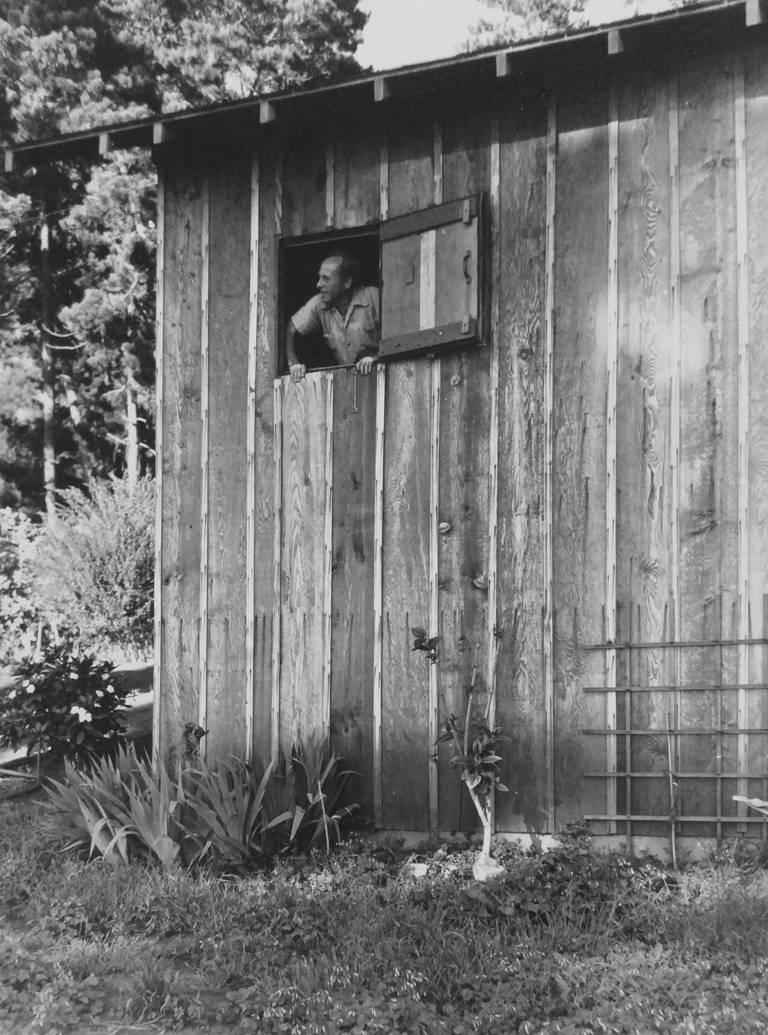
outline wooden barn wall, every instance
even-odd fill
[[[164,290],[161,730],[166,747],[186,719],[206,718],[211,753],[273,753],[300,738],[329,734],[358,777],[357,798],[380,827],[466,829],[475,823],[450,762],[452,746],[434,744],[450,715],[463,715],[466,689],[474,679],[476,716],[485,710],[512,738],[503,749],[508,795],[498,795],[497,828],[544,833],[585,815],[605,833],[659,834],[669,810],[669,751],[679,787],[680,832],[699,836],[745,825],[730,796],[766,793],[766,734],[765,671],[768,463],[767,259],[768,75],[760,42],[743,51],[685,60],[675,70],[633,68],[619,56],[580,90],[524,93],[504,80],[479,111],[468,102],[427,118],[385,103],[374,118],[307,133],[284,131],[254,160],[229,163],[204,176],[166,169]],[[483,191],[491,218],[484,275],[489,292],[484,347],[380,365],[367,379],[346,370],[312,373],[300,384],[275,378],[280,350],[276,237],[356,227]],[[441,638],[435,665],[411,647],[416,625]]]

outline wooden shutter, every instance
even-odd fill
[[[381,356],[391,358],[421,351],[431,351],[448,345],[476,343],[479,339],[482,264],[480,251],[482,244],[482,197],[478,195],[436,206],[383,222],[380,227],[382,287],[381,312]]]

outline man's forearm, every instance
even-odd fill
[[[295,339],[296,335],[296,331],[292,321],[289,321],[286,336],[286,355],[288,366],[290,367],[297,364],[296,345]]]

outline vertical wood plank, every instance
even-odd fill
[[[555,267],[556,253],[555,224],[557,189],[557,97],[554,93],[548,98],[546,139],[545,266],[545,288],[544,331],[545,343],[544,396],[544,419],[543,540],[545,597],[542,615],[542,647],[544,710],[546,727],[547,777],[546,796],[547,828],[554,831],[555,819],[554,680],[554,501],[553,481],[554,459],[554,352],[555,326]]]
[[[375,468],[374,537],[374,642],[373,719],[373,788],[374,822],[377,827],[383,826],[383,791],[382,720],[383,698],[383,634],[384,612],[383,589],[383,553],[385,426],[387,377],[385,366],[379,365],[376,370],[376,423]]]
[[[250,206],[249,282],[247,397],[246,464],[246,624],[245,637],[246,659],[245,688],[245,719],[246,759],[250,764],[254,761],[254,743],[256,704],[256,646],[258,634],[255,575],[256,479],[256,398],[258,359],[258,310],[260,217],[259,156],[256,152],[251,160]]]
[[[419,318],[418,327],[421,331],[435,326],[436,252],[436,230],[429,230],[419,235],[419,245],[420,249],[419,260]]]
[[[442,129],[442,179],[443,201],[463,198],[490,189],[490,118],[479,114],[475,109],[468,111],[453,112],[450,118],[445,118]]]
[[[334,414],[334,379],[332,373],[327,375],[327,382],[325,392],[325,490],[323,524],[322,615],[322,681],[321,720],[318,732],[324,741],[330,736],[332,632],[332,594],[333,546],[334,449],[333,444]]]
[[[440,359],[435,359],[432,363],[430,410],[429,521],[429,632],[437,636],[440,632],[440,617],[438,531],[440,497],[439,493],[440,477],[440,438],[441,390]],[[439,670],[434,662],[429,668],[428,737],[430,748],[429,787],[429,829],[438,830],[439,820],[438,751],[437,747],[439,712],[438,714]]]
[[[439,556],[438,547],[440,460],[441,358],[437,357],[431,363],[431,414],[429,506],[429,629],[432,635],[440,635]],[[430,747],[429,786],[429,830],[437,830],[439,822],[438,750],[437,746],[439,713],[438,703],[439,687],[439,671],[436,664],[431,664],[429,671],[428,740]],[[422,269],[421,282],[422,300],[425,296],[431,301],[426,310],[422,307],[420,328],[434,326],[437,303],[436,260],[436,233],[431,231],[422,236]],[[440,204],[443,200],[443,136],[440,120],[435,120],[432,130],[433,134],[433,203]],[[428,253],[426,277],[424,255],[425,249]],[[429,247],[423,248],[426,240]]]
[[[387,374],[384,366],[379,365],[376,369],[375,454],[374,545],[374,575],[373,594],[374,616],[373,697],[373,804],[375,825],[380,828],[383,823],[383,760],[382,729],[383,681],[383,643],[384,613],[383,588],[384,556],[383,552],[385,427]],[[386,125],[380,128],[379,159],[379,212],[382,220],[389,217],[389,155]]]
[[[282,654],[283,609],[282,604],[282,588],[283,572],[282,567],[284,523],[283,502],[283,382],[275,378],[273,392],[273,510],[274,516],[272,554],[272,606],[273,620],[271,626],[271,670],[272,680],[270,702],[270,756],[273,762],[278,759],[281,747],[280,733],[281,713]]]
[[[382,133],[379,151],[379,206],[380,218],[382,221],[389,218],[389,153],[388,138],[386,132],[386,128],[382,128]]]
[[[166,188],[164,171],[162,165],[158,167],[157,180],[156,294],[155,391],[156,398],[155,445],[156,468],[155,473],[155,543],[153,595],[154,599],[154,645],[152,739],[152,758],[153,770],[157,771],[162,757],[161,744],[162,715],[165,696],[162,691],[164,666],[163,655],[163,524],[164,490],[163,461],[165,444],[163,435],[165,398],[164,381],[165,333],[165,283],[166,267],[165,192]]]
[[[429,775],[431,746],[428,735],[429,662],[423,653],[412,651],[412,627],[429,625],[429,580],[430,388],[429,367],[423,363],[407,362],[390,365],[387,371],[387,407],[384,430],[383,587],[382,754],[382,814],[384,827],[425,830],[429,821]]]
[[[253,412],[254,496],[252,546],[254,562],[253,577],[254,640],[253,723],[252,749],[254,758],[264,763],[270,758],[275,744],[273,704],[275,660],[279,655],[279,635],[275,628],[280,613],[275,608],[274,585],[274,542],[278,511],[275,507],[275,483],[274,380],[277,370],[278,344],[278,289],[276,236],[282,229],[282,184],[280,147],[278,143],[267,153],[260,153],[258,158],[259,174],[257,205],[259,234],[256,251],[257,273],[256,325],[252,359],[254,379],[252,407]]]
[[[617,84],[613,81],[609,85],[608,140],[608,279],[606,363],[607,396],[606,401],[606,433],[605,506],[606,522],[605,545],[605,640],[607,645],[617,641],[617,603],[616,599],[617,553],[616,527],[617,521],[617,397],[618,353],[618,256],[619,246],[618,231],[619,209],[618,178],[619,146],[619,122]],[[605,653],[604,685],[616,688],[616,651],[608,646]],[[617,737],[609,732],[606,747],[606,767],[609,774],[617,771]],[[617,721],[615,689],[606,693],[606,729],[615,730]],[[607,782],[606,814],[615,815],[617,810],[617,779],[609,775]],[[616,834],[616,823],[608,823],[608,831]]]
[[[374,705],[374,658],[376,650],[374,593],[376,482],[376,400],[378,375],[359,378],[355,371],[341,370],[334,373],[333,396],[333,520],[331,674],[331,730],[334,748],[345,760],[345,766],[359,774],[351,797],[360,804],[362,815],[373,816],[374,756],[373,725]]]
[[[502,204],[501,187],[501,149],[499,117],[495,113],[491,120],[490,143],[490,203],[492,223],[491,240],[491,309],[489,386],[490,404],[488,469],[489,473],[488,502],[488,563],[487,580],[488,602],[488,628],[486,634],[486,648],[485,671],[487,700],[485,711],[488,725],[495,729],[497,713],[497,669],[499,645],[498,537],[499,479],[499,448],[500,440],[499,405],[501,298],[501,255],[500,232]],[[494,825],[497,820],[497,803],[494,799]]]
[[[748,50],[745,57],[746,154],[745,165],[747,199],[748,293],[749,433],[748,503],[749,573],[748,613],[751,636],[764,636],[765,595],[768,591],[768,353],[762,345],[768,338],[768,221],[764,218],[768,209],[768,64],[765,59],[765,45],[758,43]],[[764,691],[757,689],[749,693],[748,711],[750,727],[755,730],[768,728],[768,703]],[[747,764],[751,773],[765,772],[765,759],[768,754],[768,735],[753,735],[749,739]],[[766,680],[768,669],[768,649],[764,646],[751,647],[750,684],[759,684]],[[766,783],[761,780],[751,780],[748,785],[748,796],[766,797]]]
[[[200,335],[201,367],[200,500],[200,567],[199,571],[200,585],[199,593],[200,607],[198,619],[199,632],[198,710],[197,723],[202,729],[207,729],[208,697],[208,645],[209,641],[208,596],[209,498],[209,309],[210,284],[210,180],[207,174],[203,181],[201,305]],[[207,748],[207,739],[200,743],[200,753],[204,759]]]
[[[318,126],[314,131],[306,128],[300,133],[287,134],[283,141],[282,172],[283,181],[282,232],[290,237],[322,231],[327,228],[327,149],[324,129]]]
[[[746,106],[744,61],[740,54],[734,61],[734,141],[735,163],[737,291],[738,306],[737,317],[738,350],[737,367],[737,498],[737,573],[738,639],[743,640],[750,638],[749,604],[749,518],[750,419],[749,312],[749,270],[747,217]],[[748,729],[750,724],[748,683],[750,664],[750,648],[743,643],[737,650],[737,721],[739,729]],[[741,733],[738,738],[738,773],[746,774],[749,764],[749,736]],[[748,796],[748,781],[742,776],[737,785],[739,795]]]
[[[336,167],[335,146],[333,135],[329,135],[326,144],[325,194],[326,216],[326,224],[329,229],[335,226],[335,171]]]
[[[564,95],[559,98],[555,276],[556,334],[554,356],[555,423],[553,440],[554,570],[553,576],[556,613],[554,633],[555,667],[555,697],[556,801],[558,825],[585,814],[604,814],[606,781],[584,778],[584,772],[606,770],[605,738],[581,736],[582,727],[605,727],[605,695],[584,693],[584,686],[601,685],[604,674],[604,658],[600,651],[584,651],[584,647],[605,642],[604,608],[606,539],[605,508],[607,362],[608,154],[607,92],[597,84],[589,93]]]
[[[337,138],[335,170],[335,224],[337,228],[356,227],[375,222],[380,218],[380,149],[378,126],[364,123],[348,123],[341,127]]]
[[[296,385],[287,378],[282,381],[281,416],[281,521],[280,654],[280,745],[287,754],[294,743],[326,736],[329,722],[328,709],[326,651],[327,616],[326,549],[329,533],[329,436],[333,430],[327,426],[333,375],[316,372]]]
[[[723,619],[729,619],[736,602],[737,558],[737,377],[738,355],[736,268],[736,240],[733,67],[729,55],[687,62],[679,81],[680,261],[681,355],[680,408],[680,639],[684,641],[719,640],[724,636]],[[682,650],[681,685],[716,688],[723,680],[721,651],[716,647]],[[720,695],[715,691],[681,694],[680,727],[714,727],[719,721]],[[714,781],[685,780],[681,789],[681,811],[688,815],[715,815]],[[717,745],[707,737],[681,737],[680,764],[682,772],[706,772]],[[710,832],[708,825],[683,826],[681,832],[700,835]]]
[[[438,522],[443,529],[438,538],[438,604],[441,639],[436,673],[439,681],[438,728],[442,729],[450,715],[465,716],[465,688],[470,684],[475,660],[480,662],[479,690],[486,688],[481,655],[487,636],[488,594],[481,586],[488,570],[489,348],[475,348],[444,356],[441,361]],[[442,185],[444,201],[489,190],[490,120],[464,115],[445,121],[442,137]],[[472,829],[477,821],[456,770],[449,764],[455,748],[451,743],[441,745],[438,753],[439,829],[451,831]]]
[[[669,605],[670,617],[670,641],[680,639],[680,552],[681,458],[681,381],[682,359],[681,257],[680,216],[681,202],[680,179],[679,87],[678,76],[674,73],[670,76],[669,93],[670,252],[671,333],[670,338],[671,361],[670,412],[670,469],[669,480],[671,491],[670,534],[670,580],[672,595]],[[677,730],[680,716],[680,694],[676,693],[666,706],[665,727]],[[674,648],[670,665],[672,676],[671,685],[679,688],[681,677],[681,651]],[[679,770],[679,739],[676,735],[672,741],[672,766],[675,772]]]
[[[157,739],[162,759],[181,736],[186,722],[197,720],[198,709],[200,526],[200,401],[201,379],[200,356],[201,328],[203,197],[199,173],[170,165],[165,171],[165,272],[163,334],[163,453],[161,459],[163,488],[160,545],[162,564],[161,616],[162,702]]]
[[[387,367],[384,473],[383,558],[382,787],[382,820],[385,827],[426,830],[429,822],[429,775],[432,746],[429,742],[429,671],[423,654],[412,651],[411,628],[429,623],[429,507],[431,362],[423,359],[397,362]],[[425,207],[431,202],[434,187],[432,126],[428,121],[400,125],[397,137],[389,141],[388,210],[392,217]]]
[[[671,496],[671,388],[674,354],[671,339],[669,232],[670,194],[669,155],[669,91],[666,83],[650,75],[624,83],[619,100],[619,197],[624,200],[619,212],[619,320],[617,474],[617,601],[621,623],[617,635],[623,640],[658,644],[669,636],[669,602],[673,595]],[[629,805],[635,814],[665,815],[667,788],[656,740],[634,736],[626,768],[639,772],[659,771],[659,780],[635,780]],[[633,673],[626,669],[622,675],[648,687],[670,685],[672,651],[649,648],[633,656]],[[650,691],[634,695],[631,721],[633,728],[666,729],[666,711],[672,699],[668,693]],[[665,835],[659,825],[632,824],[637,835]]]
[[[503,775],[511,793],[497,796],[497,823],[502,829],[540,834],[548,828],[548,761],[546,707],[544,615],[548,586],[545,537],[549,516],[543,489],[547,462],[547,382],[549,363],[546,327],[547,283],[547,201],[548,173],[554,176],[554,157],[549,170],[547,99],[529,100],[521,113],[516,105],[507,105],[501,121],[500,194],[504,204],[500,217],[500,305],[498,339],[498,620],[503,641],[498,663],[497,720],[511,740],[502,753],[509,756]]]
[[[246,674],[246,626],[248,567],[247,541],[249,464],[248,447],[249,417],[249,340],[251,233],[251,160],[247,157],[218,166],[210,177],[210,210],[208,410],[208,543],[207,552],[208,588],[207,711],[216,717],[206,741],[212,757],[245,756],[248,751],[247,698],[251,696]]]

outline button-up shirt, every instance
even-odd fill
[[[319,294],[314,296],[291,317],[292,323],[299,334],[305,335],[320,331],[339,365],[353,364],[364,355],[373,355],[377,354],[380,335],[379,304],[379,293],[376,287],[359,287],[354,292],[344,315],[332,306],[324,305]]]

